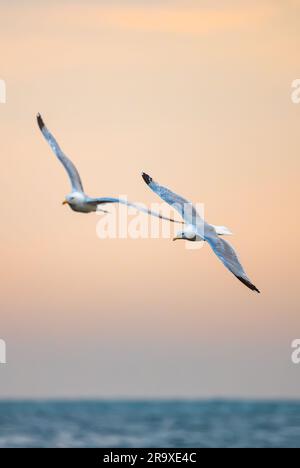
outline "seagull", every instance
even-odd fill
[[[207,241],[214,252],[228,270],[232,273],[245,285],[250,289],[258,293],[260,292],[247,276],[243,268],[233,247],[227,241],[219,237],[232,233],[224,226],[216,226],[206,223],[197,212],[196,208],[187,200],[167,188],[160,185],[156,182],[146,173],[142,173],[142,176],[147,185],[164,201],[176,209],[186,223],[184,230],[178,232],[176,236],[173,240],[182,239],[193,241]]]
[[[54,137],[46,127],[40,113],[37,116],[37,122],[40,129],[47,142],[58,159],[64,167],[69,177],[71,184],[71,192],[67,194],[62,204],[67,205],[75,212],[86,213],[101,211],[107,213],[107,211],[99,209],[99,205],[103,205],[111,203],[117,203],[126,205],[148,214],[168,221],[182,223],[182,221],[177,221],[171,218],[169,218],[123,199],[110,197],[92,198],[85,194],[79,173],[72,161],[65,155]]]

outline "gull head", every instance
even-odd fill
[[[82,205],[85,201],[85,197],[83,193],[77,192],[71,192],[70,194],[66,195],[65,200],[61,203],[64,205],[68,204],[71,208],[74,206]]]
[[[194,241],[199,240],[196,232],[193,226],[186,226],[184,230],[178,231],[176,235],[173,239],[173,241],[182,239],[183,240]]]

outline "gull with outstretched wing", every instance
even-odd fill
[[[65,169],[69,177],[71,184],[71,192],[67,194],[63,203],[69,205],[73,211],[84,213],[88,213],[98,211],[106,211],[100,209],[99,206],[100,206],[112,203],[118,203],[132,207],[140,211],[167,221],[183,223],[181,221],[177,221],[171,218],[169,218],[144,207],[120,198],[108,197],[93,198],[85,194],[79,173],[72,161],[65,155],[54,137],[45,125],[40,113],[37,116],[37,123],[44,137],[54,153]]]
[[[216,226],[209,224],[203,220],[192,203],[163,186],[154,181],[149,175],[142,173],[142,177],[148,186],[163,200],[179,212],[186,224],[184,230],[180,231],[173,240],[182,239],[193,241],[207,241],[217,256],[229,271],[235,275],[240,281],[250,289],[259,293],[260,292],[255,285],[251,282],[242,266],[234,249],[227,241],[219,236],[232,233],[224,226]]]

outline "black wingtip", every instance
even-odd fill
[[[152,178],[147,174],[143,172],[142,173],[142,177],[148,186],[152,181]]]
[[[254,284],[253,284],[248,280],[242,277],[235,275],[240,281],[250,289],[257,292],[257,293],[261,293],[260,292]]]
[[[42,118],[40,114],[38,112],[37,117],[37,122],[40,129],[42,131],[45,126],[45,125]]]

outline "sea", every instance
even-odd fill
[[[246,447],[294,447],[300,448],[300,401],[224,401],[220,400],[204,401],[167,401],[101,401],[0,401],[0,447],[70,447],[145,448],[165,448]]]

